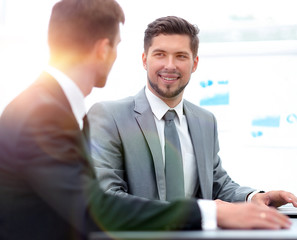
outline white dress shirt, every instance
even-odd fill
[[[198,180],[197,166],[192,143],[188,128],[186,117],[183,110],[183,99],[177,106],[173,108],[176,112],[178,117],[177,116],[174,120],[180,140],[181,150],[182,154],[184,175],[185,193],[185,197],[192,197]],[[155,95],[146,87],[145,89],[145,93],[153,113],[160,141],[163,157],[164,168],[165,166],[165,158],[164,149],[165,145],[164,134],[164,130],[165,122],[162,118],[167,111],[171,108],[159,98]],[[216,229],[217,225],[216,216],[216,206],[215,202],[211,200],[207,200],[199,199],[198,204],[200,208],[202,216],[202,228],[205,230],[209,230]]]

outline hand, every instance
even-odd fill
[[[288,217],[279,213],[278,211],[273,208],[262,205],[251,203],[229,203],[221,201],[216,201],[217,209],[217,223],[220,228],[239,229],[287,229],[291,227],[291,223]]]
[[[292,203],[294,207],[297,207],[297,197],[293,194],[289,192],[283,191],[268,191],[270,192],[263,193],[259,193],[255,194],[251,200],[251,202],[258,204],[264,204],[268,206],[278,207],[288,203]]]

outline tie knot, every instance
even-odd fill
[[[174,119],[176,115],[176,114],[175,110],[168,110],[163,117],[164,120],[166,121],[170,121]]]

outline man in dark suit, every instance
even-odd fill
[[[177,201],[171,204],[140,199],[124,199],[106,194],[100,189],[89,154],[87,118],[85,118],[84,97],[88,95],[93,87],[103,87],[116,56],[117,45],[120,41],[119,24],[124,22],[124,15],[119,5],[113,0],[62,0],[54,6],[49,24],[48,40],[50,49],[50,65],[31,86],[12,101],[3,112],[0,121],[0,239],[85,239],[90,231],[107,230],[140,230],[201,229],[202,217],[196,199]],[[252,204],[227,205],[218,203],[216,212],[219,226],[225,227],[248,228],[252,227],[271,228],[287,228],[290,224],[289,219],[274,210]],[[238,224],[239,220],[253,213],[249,223]],[[246,214],[237,214],[240,209]]]

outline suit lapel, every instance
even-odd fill
[[[155,121],[150,107],[143,89],[139,94],[135,96],[135,111],[136,115],[135,116],[138,123],[140,127],[147,142],[149,148],[152,155],[154,166],[158,191],[159,196],[160,200],[166,200],[166,186],[165,179],[164,166],[161,147],[159,138],[155,124]]]
[[[65,111],[72,115],[73,122],[71,124],[77,131],[81,135],[80,137],[82,146],[81,149],[83,158],[81,160],[87,164],[85,165],[87,165],[91,175],[96,176],[95,172],[93,168],[93,161],[90,156],[90,152],[89,139],[80,129],[78,124],[73,113],[69,102],[61,87],[57,81],[50,75],[47,73],[45,71],[36,83],[41,85],[45,87],[47,90],[53,97],[55,99],[65,108]]]
[[[197,164],[198,174],[200,189],[202,196],[202,198],[206,198],[208,199],[212,197],[211,194],[212,184],[212,180],[208,177],[210,177],[208,174],[205,156],[205,152],[204,148],[205,148],[203,139],[201,122],[198,117],[193,111],[187,103],[188,102],[184,101],[184,109],[187,120],[189,131],[193,146],[195,156]]]

